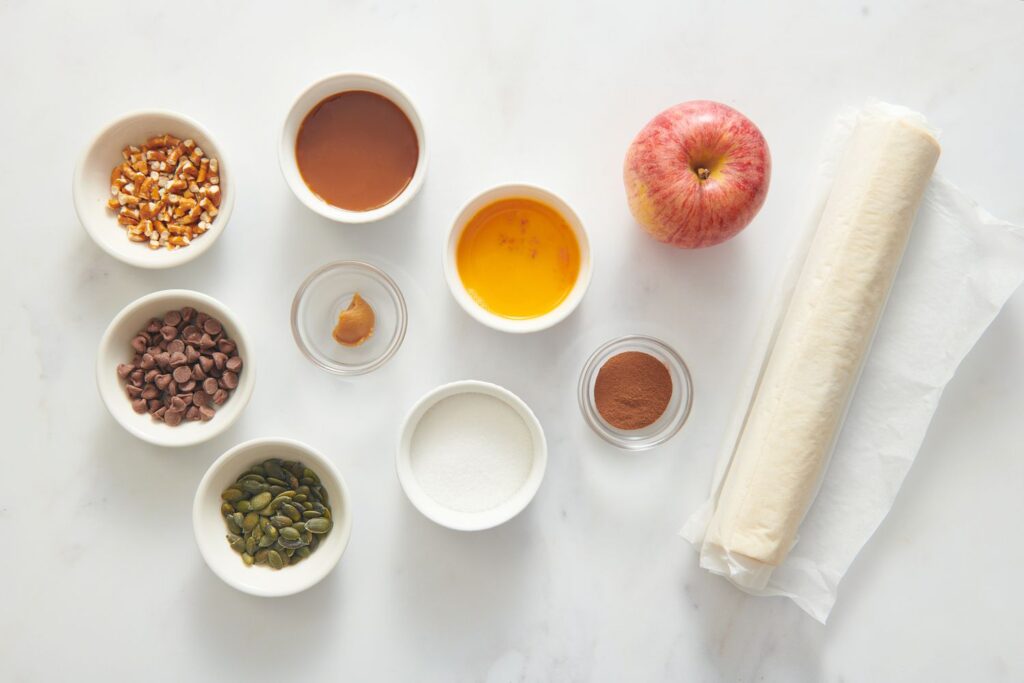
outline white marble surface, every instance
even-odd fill
[[[785,600],[751,598],[697,568],[695,553],[674,534],[702,498],[761,308],[789,244],[825,130],[839,108],[875,96],[919,109],[944,131],[940,170],[999,216],[1022,223],[1024,3],[1017,0],[811,3],[622,3],[468,2],[220,2],[196,10],[165,3],[0,2],[0,82],[3,86],[2,251],[3,468],[0,501],[4,605],[0,612],[0,680],[242,680],[259,665],[275,681],[303,670],[325,680],[509,681],[526,680],[1010,681],[1024,679],[1020,523],[1023,514],[1024,292],[1017,293],[950,384],[924,447],[891,514],[845,579],[829,625],[822,627]],[[92,133],[125,110],[150,106],[178,109],[203,121],[226,145],[240,189],[235,214],[223,239],[198,261],[171,272],[145,272],[114,262],[88,241],[71,208],[72,163]],[[204,566],[193,543],[189,511],[195,486],[212,459],[237,442],[260,435],[294,436],[328,452],[348,479],[354,499],[354,533],[342,564],[321,585],[291,600],[262,600],[232,591]],[[253,401],[239,423],[213,442],[180,452],[147,446],[120,430],[100,404],[93,381],[94,347],[113,314],[137,295],[168,287],[192,287],[222,299],[247,321],[263,361]],[[403,85],[422,109],[433,151],[427,185],[414,203],[390,221],[362,228],[342,228],[320,219],[294,200],[277,170],[276,137],[292,97],[307,83],[330,71],[377,71]],[[532,405],[548,431],[551,465],[538,497],[522,516],[494,531],[470,535],[446,531],[421,518],[400,492],[392,466],[396,430],[408,405],[437,382],[473,377],[505,384]],[[545,184],[568,196],[590,227],[596,260],[594,285],[578,313],[554,330],[520,339],[485,330],[456,308],[441,279],[441,238],[462,201],[485,186],[513,178]],[[768,201],[752,228],[727,245],[694,254],[650,242],[632,225],[621,189],[620,162],[632,134],[663,106],[699,96],[726,101],[754,118],[770,142],[776,166]],[[291,296],[304,275],[326,259],[361,257],[383,266],[401,283],[412,309],[408,338],[393,362],[371,376],[349,381],[327,376],[299,356],[287,326]],[[630,331],[655,334],[671,342],[690,362],[697,386],[695,411],[684,432],[663,447],[637,456],[615,451],[587,431],[574,401],[582,360],[601,340]]]

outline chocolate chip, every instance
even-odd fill
[[[142,392],[142,389],[133,385],[129,384],[125,386],[128,397],[134,399],[139,398]]]
[[[157,365],[162,369],[167,369],[170,364],[170,353],[164,351],[157,355],[155,358]]]
[[[159,390],[163,391],[167,389],[171,381],[172,377],[170,374],[162,374],[155,377],[154,383]]]
[[[131,374],[133,370],[133,366],[125,363],[122,363],[117,366],[117,373],[119,378],[125,379]]]
[[[182,316],[180,312],[175,310],[171,310],[165,315],[164,320],[164,324],[176,327],[180,324],[182,320]]]
[[[209,373],[214,365],[212,358],[202,356],[197,360],[200,366],[204,373]]]
[[[193,393],[192,400],[193,404],[200,407],[209,405],[211,401],[211,395],[203,391],[198,391]]]
[[[224,389],[233,389],[237,387],[238,383],[238,376],[235,372],[226,371],[223,375],[219,383]]]
[[[228,355],[229,356],[235,352],[237,347],[235,343],[229,339],[223,338],[217,341],[217,347],[219,351]]]
[[[224,353],[218,352],[214,352],[212,355],[214,366],[219,370],[223,370],[225,366],[227,361],[227,357]]]
[[[148,341],[145,336],[139,335],[132,339],[131,344],[132,348],[138,353],[144,353],[148,346]]]
[[[205,421],[211,420],[214,416],[215,412],[212,408],[205,406],[198,409],[202,420]]]
[[[233,356],[226,361],[225,368],[229,371],[237,374],[242,367],[242,361],[241,357],[237,356]]]
[[[218,389],[218,381],[214,378],[207,378],[202,385],[203,390],[208,394],[214,394]]]
[[[222,405],[227,400],[228,396],[228,392],[223,389],[218,389],[213,395],[212,399],[214,404],[218,405]]]
[[[145,383],[153,383],[156,377],[160,374],[158,370],[154,368],[146,372],[143,379]]]
[[[211,317],[203,323],[203,328],[205,332],[212,336],[219,334],[222,330],[222,326],[219,320]]]
[[[170,426],[176,426],[181,423],[183,416],[183,411],[176,411],[172,409],[168,409],[164,416],[164,422]]]
[[[141,398],[137,398],[132,401],[132,407],[135,412],[141,414],[147,412],[147,401]]]
[[[186,406],[192,405],[193,401],[194,393],[190,392],[180,393],[177,397],[183,401]]]
[[[177,353],[184,352],[185,348],[184,342],[180,339],[175,339],[168,342],[166,350],[172,353]]]
[[[174,380],[180,384],[189,381],[191,374],[190,369],[185,365],[180,365],[175,368],[172,375]]]
[[[195,421],[200,419],[199,408],[195,406],[190,406],[187,410],[185,414],[185,419],[191,421]]]
[[[190,379],[190,380],[178,386],[178,392],[193,392],[196,386],[196,382]]]
[[[180,352],[170,354],[169,364],[171,368],[176,368],[185,364],[187,361],[185,354]]]
[[[178,331],[176,327],[168,325],[161,328],[160,332],[163,338],[169,342],[177,337]]]
[[[185,350],[186,359],[189,364],[193,364],[197,362],[200,356],[200,352],[192,345],[188,345]]]
[[[202,368],[200,364],[196,363],[196,364],[192,366],[191,375],[192,379],[196,381],[202,381],[206,379],[206,375]]]
[[[143,331],[150,334],[155,334],[159,332],[162,326],[162,324],[160,320],[156,318],[151,318],[147,326]]]
[[[148,402],[148,408],[149,412],[154,413],[160,410],[163,406],[163,402],[158,399],[150,399]]]
[[[176,396],[171,399],[169,407],[171,411],[179,412],[183,412],[185,410],[186,406],[185,402],[178,396]]]
[[[187,322],[193,320],[196,315],[196,310],[192,307],[185,307],[181,309],[182,319]]]
[[[142,390],[141,397],[145,399],[154,399],[160,396],[161,392],[155,386],[151,384],[147,384]]]
[[[152,413],[155,418],[162,421],[168,409],[164,406],[165,407],[161,407]]]

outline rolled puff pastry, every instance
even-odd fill
[[[816,493],[906,245],[916,213],[941,150],[931,132],[904,119],[861,119],[848,143],[807,256],[763,369],[705,537],[705,547],[744,563],[780,564],[796,541],[798,528]]]

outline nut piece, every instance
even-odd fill
[[[218,160],[210,157],[191,139],[182,140],[169,133],[151,138],[139,146],[131,145],[122,149],[122,161],[113,169],[110,179],[111,196],[106,202],[109,209],[117,213],[117,221],[125,230],[130,241],[147,243],[151,249],[165,248],[171,250],[188,246],[193,239],[209,230],[219,211],[221,196]]]

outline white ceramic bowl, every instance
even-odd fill
[[[363,73],[340,73],[323,78],[310,86],[300,94],[293,104],[285,120],[279,147],[279,160],[282,172],[288,185],[300,201],[314,212],[337,222],[353,224],[373,222],[394,214],[408,203],[418,192],[422,186],[426,175],[428,156],[427,142],[421,120],[410,98],[393,83],[374,75]],[[398,106],[411,122],[418,140],[419,155],[416,169],[407,187],[388,204],[368,211],[350,211],[329,204],[308,188],[299,171],[295,153],[296,141],[300,127],[307,114],[318,104],[328,97],[345,91],[367,91],[383,96]]]
[[[513,333],[528,333],[546,329],[562,321],[574,311],[583,298],[589,286],[593,268],[591,251],[587,234],[579,217],[569,204],[551,191],[530,184],[512,183],[494,187],[478,195],[467,203],[457,215],[449,231],[443,258],[444,272],[451,293],[462,308],[476,320],[496,330]],[[456,255],[459,239],[466,225],[476,213],[486,206],[498,200],[517,197],[530,198],[544,203],[556,209],[564,218],[573,231],[578,243],[580,252],[580,270],[575,284],[569,295],[553,310],[543,315],[526,319],[515,319],[503,317],[485,309],[466,291],[458,271]]]
[[[232,168],[222,148],[205,128],[189,117],[169,111],[152,110],[129,113],[112,122],[95,136],[78,161],[73,178],[73,194],[75,210],[85,230],[98,246],[116,259],[137,267],[159,269],[181,265],[195,259],[211,247],[224,230],[231,216],[235,198]],[[207,156],[218,159],[222,198],[218,215],[212,220],[210,229],[186,247],[173,250],[149,248],[147,244],[129,241],[123,227],[117,223],[116,214],[105,205],[110,198],[110,176],[113,168],[122,161],[121,151],[126,146],[140,144],[150,137],[170,133],[183,139],[193,138]]]
[[[209,468],[199,484],[193,504],[193,528],[196,541],[203,559],[213,572],[226,583],[242,592],[265,597],[287,596],[300,592],[318,583],[336,566],[350,539],[352,518],[349,493],[341,474],[332,462],[310,446],[294,440],[281,438],[258,438],[237,445],[220,456]],[[265,566],[246,566],[238,553],[231,549],[226,539],[227,529],[221,511],[221,493],[250,467],[271,457],[299,461],[316,473],[327,492],[334,526],[307,559],[277,571]]]
[[[399,480],[405,493],[414,506],[425,516],[440,525],[456,530],[470,531],[488,529],[504,523],[521,512],[535,496],[543,479],[547,462],[546,440],[540,422],[524,401],[507,389],[487,382],[464,380],[439,386],[420,399],[414,406],[404,421],[397,450],[396,467]],[[534,447],[532,466],[526,479],[517,492],[496,507],[480,512],[466,512],[452,509],[435,500],[423,490],[416,478],[411,461],[411,442],[421,419],[428,410],[442,400],[452,396],[467,393],[479,393],[494,397],[506,403],[523,419],[532,438]]]
[[[116,315],[104,333],[100,343],[97,360],[96,377],[100,395],[110,413],[121,426],[140,439],[157,445],[175,447],[189,446],[208,440],[228,429],[242,413],[250,399],[256,379],[256,363],[253,349],[238,319],[224,304],[209,296],[190,290],[164,290],[145,295],[129,304]],[[124,389],[124,382],[115,374],[118,363],[129,362],[134,354],[129,342],[152,318],[164,315],[167,311],[189,306],[219,319],[228,335],[237,345],[238,352],[243,361],[238,385],[224,404],[217,407],[215,416],[209,421],[185,421],[174,427],[153,419],[148,413],[141,414],[135,413]]]

